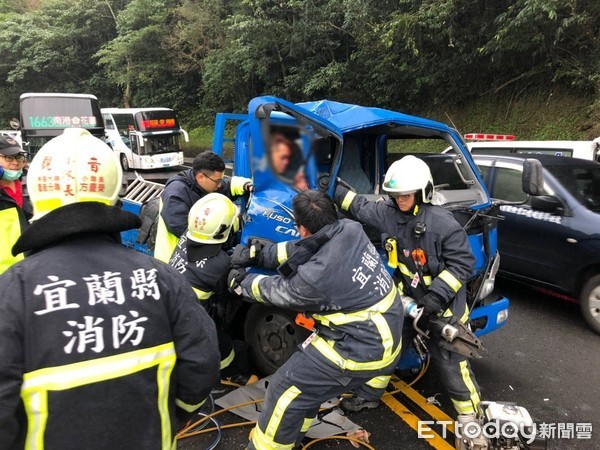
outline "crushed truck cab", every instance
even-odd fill
[[[489,194],[460,134],[445,124],[384,109],[346,104],[326,100],[296,104],[274,97],[259,97],[250,101],[248,115],[217,114],[213,150],[223,156],[225,144],[233,141],[233,174],[254,179],[254,192],[242,206],[244,222],[240,241],[245,244],[254,239],[276,242],[299,238],[292,212],[292,199],[302,188],[325,189],[332,197],[336,182],[342,183],[358,193],[374,199],[384,197],[380,188],[387,169],[391,163],[408,153],[423,159],[430,167],[436,187],[434,202],[451,211],[467,232],[476,261],[475,268],[467,287],[468,305],[471,310],[471,326],[479,337],[503,326],[508,316],[509,300],[493,294],[494,281],[499,264],[497,245],[497,207],[492,204]],[[255,303],[245,314],[245,337],[250,345],[256,365],[265,372],[272,372],[288,358],[305,335],[294,325],[294,314]],[[374,229],[364,228],[385,261],[381,237]],[[418,356],[407,354],[401,361],[399,367],[409,369],[421,363]],[[236,122],[234,139],[226,138],[227,122]],[[318,186],[323,174],[329,175],[329,185]],[[450,146],[453,151],[441,153]]]

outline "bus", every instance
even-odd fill
[[[190,142],[186,131],[180,128],[176,114],[172,109],[164,108],[104,108],[101,110],[106,129],[106,141],[117,153],[122,166],[125,171],[133,169],[151,169],[166,168],[181,165],[184,161],[180,138],[181,134],[186,142]]]
[[[104,126],[98,101],[94,95],[86,94],[52,93],[25,93],[20,96],[20,118],[21,136],[24,150],[28,152],[31,158],[48,140],[61,134],[65,128],[84,128],[97,138],[104,139]]]

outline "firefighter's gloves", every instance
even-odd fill
[[[260,265],[261,259],[261,253],[263,245],[259,243],[254,243],[249,246],[245,246],[240,244],[235,247],[231,259],[231,265],[233,268],[246,267],[257,265]]]
[[[227,279],[227,285],[230,292],[237,295],[242,296],[242,291],[241,284],[244,279],[247,275],[246,269],[240,267],[236,268],[230,270]]]
[[[248,178],[236,176],[231,177],[230,188],[231,194],[234,196],[238,196],[243,195],[248,192],[253,192],[253,181]]]
[[[418,301],[418,306],[423,307],[423,313],[424,317],[436,316],[443,312],[446,307],[446,303],[442,297],[433,291],[430,291]]]

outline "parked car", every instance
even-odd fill
[[[585,141],[548,140],[532,141],[523,141],[515,140],[515,136],[511,135],[476,133],[468,133],[463,136],[467,142],[467,147],[473,155],[481,154],[490,155],[514,155],[518,154],[529,155],[535,154],[542,155],[549,155],[578,158],[593,161],[600,162],[600,137],[593,140]],[[449,147],[442,153],[453,152],[453,148]]]
[[[600,334],[600,164],[585,160],[546,155],[473,155],[492,197],[503,201],[524,203],[500,206],[504,221],[499,221],[498,244],[502,260],[500,272],[505,275],[545,288],[556,295],[579,302],[585,319],[593,330]],[[535,158],[542,163],[544,179],[543,195],[529,197],[523,192],[521,180],[524,161],[528,158]]]

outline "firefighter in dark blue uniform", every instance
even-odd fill
[[[255,254],[261,265],[268,268],[278,267],[279,276],[247,275],[243,269],[231,270],[228,280],[230,287],[239,291],[248,299],[288,309],[309,313],[315,323],[316,330],[302,345],[302,351],[297,352],[274,374],[267,391],[264,407],[251,436],[250,449],[290,449],[300,441],[314,419],[322,401],[367,384],[382,395],[400,356],[403,309],[397,289],[375,250],[359,223],[349,220],[338,220],[334,204],[324,193],[317,191],[304,191],[293,199],[294,215],[302,240],[269,245]],[[245,252],[248,258],[234,256],[243,254],[237,247],[231,263],[244,265],[252,258],[251,249]]]
[[[168,262],[177,243],[187,229],[188,214],[192,206],[201,198],[209,193],[215,192],[220,193],[232,199],[242,195],[252,189],[252,180],[242,177],[224,177],[225,165],[222,159],[213,152],[203,152],[195,157],[192,168],[181,172],[168,180],[161,195],[156,241],[154,252],[154,256],[164,262]]]
[[[188,230],[181,237],[168,263],[188,280],[197,296],[198,301],[204,306],[216,322],[221,358],[220,366],[222,379],[236,375],[239,380],[247,371],[246,353],[241,342],[236,342],[240,355],[236,356],[232,340],[224,329],[223,318],[226,298],[229,294],[226,283],[231,257],[224,247],[230,238],[230,232],[238,219],[238,210],[230,199],[219,193],[210,193],[200,199],[192,206],[188,218]]]
[[[121,186],[122,172],[112,150],[85,130],[67,129],[64,134],[50,141],[35,156],[28,175],[28,187],[34,210],[34,223],[20,236],[12,253],[24,252],[27,256],[0,277],[0,449],[41,448],[81,449],[173,449],[179,419],[184,419],[203,403],[218,380],[218,354],[215,327],[184,278],[170,267],[153,258],[121,246],[119,232],[140,226],[139,218],[114,206]]]
[[[361,222],[376,228],[383,234],[395,239],[397,247],[389,261],[395,266],[395,274],[401,294],[411,297],[424,309],[424,316],[441,315],[447,317],[453,315],[463,322],[468,322],[469,314],[466,302],[466,283],[472,272],[475,261],[465,232],[449,211],[430,203],[433,195],[433,181],[427,164],[414,156],[409,155],[393,163],[386,174],[383,189],[391,196],[387,201],[373,202],[341,186],[336,187],[334,199],[339,206]],[[479,389],[467,358],[458,354],[441,348],[435,342],[428,346],[434,364],[458,414],[475,418],[480,400]],[[342,403],[345,409],[358,410],[365,406],[373,406],[375,396],[366,399],[354,397]],[[405,326],[405,341],[408,346],[407,333],[413,331],[411,326]]]

